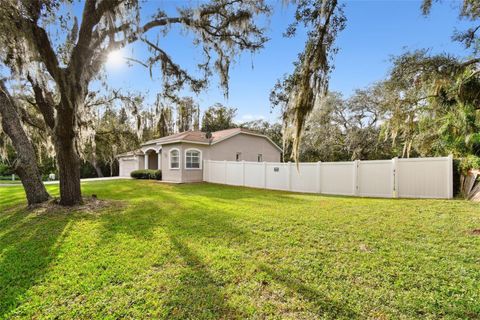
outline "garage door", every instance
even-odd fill
[[[137,169],[137,161],[133,158],[121,158],[119,162],[119,176],[124,177],[130,177],[130,173],[135,170]]]

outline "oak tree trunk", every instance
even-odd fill
[[[74,206],[82,203],[81,187],[80,182],[80,159],[75,147],[75,136],[74,113],[73,109],[66,106],[57,109],[57,117],[55,127],[55,146],[57,157],[57,163],[59,172],[60,190],[60,204],[66,206]]]
[[[20,118],[18,114],[12,98],[9,94],[3,82],[0,79],[0,112],[3,130],[10,138],[16,152],[17,158],[14,163],[14,170],[21,180],[27,197],[28,205],[33,205],[47,201],[50,197],[42,181],[39,169],[37,165],[35,151],[31,142],[28,138],[21,124]]]

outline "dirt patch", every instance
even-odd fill
[[[99,214],[108,209],[119,209],[125,206],[125,202],[121,201],[107,200],[98,199],[95,195],[90,197],[83,197],[83,203],[79,205],[70,207],[60,206],[58,198],[54,198],[46,202],[30,207],[31,212],[40,215],[52,213],[60,214],[81,213],[95,214],[95,215]]]
[[[476,236],[480,236],[480,229],[475,229],[471,231],[471,234]]]
[[[365,244],[361,244],[359,245],[359,249],[362,253],[363,252],[371,253],[372,251],[372,249],[368,246]]]

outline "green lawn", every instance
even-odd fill
[[[19,180],[0,180],[0,185],[3,184],[16,184],[21,185],[21,181]]]
[[[480,204],[461,201],[368,199],[297,194],[208,184],[170,185],[134,180],[84,183],[84,195],[96,194],[103,199],[115,199],[124,201],[100,213],[30,213],[24,209],[25,201],[21,187],[0,187],[0,318],[82,318],[108,318],[223,319],[245,318],[264,319],[332,319],[336,318],[407,319],[463,319],[480,317],[480,237],[470,232],[480,226]],[[48,189],[54,194],[58,194],[58,186],[52,185]]]

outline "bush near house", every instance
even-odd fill
[[[162,176],[161,170],[155,170],[145,169],[143,170],[136,170],[131,172],[131,177],[137,179],[146,179],[157,180],[161,180]]]

